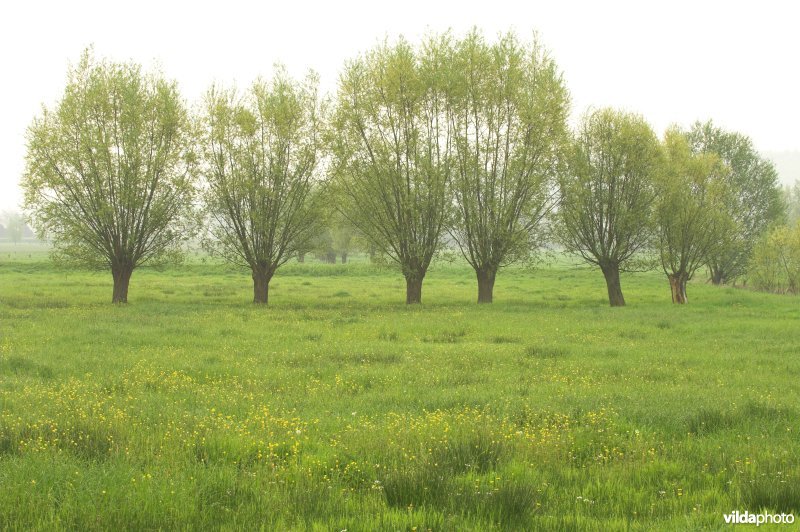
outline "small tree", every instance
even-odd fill
[[[317,176],[320,142],[320,103],[317,93],[317,78],[311,74],[303,84],[291,80],[283,69],[279,69],[271,82],[259,81],[241,98],[232,90],[227,91],[212,89],[206,96],[202,140],[204,159],[204,171],[208,185],[205,195],[205,204],[211,220],[210,233],[213,238],[206,241],[209,248],[230,262],[249,269],[252,274],[255,304],[267,304],[269,284],[277,269],[291,258],[305,251],[318,226],[317,213],[312,204]]]
[[[635,269],[634,260],[637,253],[646,247],[651,240],[650,215],[654,199],[653,176],[659,166],[660,152],[658,140],[649,125],[639,116],[609,109],[593,111],[584,116],[569,157],[569,171],[560,178],[561,201],[558,214],[560,239],[567,250],[580,256],[583,260],[600,268],[606,280],[610,305],[622,307],[625,303],[620,283],[620,272]]]
[[[333,231],[328,227],[320,224],[318,231],[310,241],[311,249],[316,259],[326,263],[335,264],[337,255],[334,245]]]
[[[337,209],[340,200],[332,192],[332,188],[325,188],[325,202],[321,202],[320,222],[318,232],[311,241],[311,249],[317,259],[334,265],[338,256],[343,264],[347,263],[349,254],[355,247],[355,230],[348,220]]]
[[[340,257],[342,264],[347,263],[349,255],[353,248],[354,236],[354,230],[347,220],[340,216],[335,219],[331,229],[333,240],[333,248]]]
[[[21,242],[26,228],[26,225],[23,216],[18,212],[14,211],[4,212],[4,217],[6,224],[5,231],[10,241],[16,245]]]
[[[76,68],[69,70],[64,96],[54,109],[45,111],[28,129],[27,168],[22,183],[25,194],[25,204],[40,235],[52,236],[56,259],[85,266],[110,268],[114,279],[113,303],[127,303],[129,280],[134,269],[143,264],[162,262],[179,256],[181,243],[189,234],[194,188],[189,147],[189,120],[175,83],[166,81],[159,74],[143,74],[139,65],[96,61],[87,50]]]
[[[341,76],[330,144],[332,150],[336,195],[342,213],[379,251],[384,253],[399,266],[406,280],[406,303],[421,303],[422,283],[435,253],[439,249],[449,214],[450,199],[447,191],[451,176],[452,135],[445,113],[447,80],[445,75],[450,45],[447,38],[432,38],[417,50],[402,39],[394,46],[384,45],[349,63]]]
[[[686,285],[695,273],[722,244],[732,222],[726,211],[728,187],[725,180],[726,168],[715,154],[693,154],[684,134],[674,127],[666,132],[664,140],[665,157],[662,171],[657,173],[656,185],[657,199],[654,211],[656,226],[656,242],[662,268],[669,280],[673,303],[687,304]]]
[[[786,215],[788,226],[794,226],[800,219],[800,181],[795,181],[793,186],[786,185],[783,190],[784,203],[786,207]]]
[[[755,245],[749,271],[752,283],[756,288],[769,291],[796,294],[800,293],[800,222],[792,226],[783,225],[775,227],[763,236]]]
[[[542,242],[541,220],[554,206],[556,193],[552,185],[557,163],[567,137],[568,94],[561,75],[552,59],[535,43],[527,47],[520,44],[512,34],[489,46],[478,33],[474,31],[457,43],[454,57],[450,64],[452,68],[449,104],[446,108],[449,120],[453,127],[456,167],[453,184],[456,207],[455,223],[451,231],[465,258],[477,274],[479,303],[492,303],[494,282],[499,268],[525,258]]]
[[[746,272],[754,245],[771,226],[782,221],[785,213],[777,175],[773,164],[758,154],[749,138],[743,135],[722,130],[709,121],[705,123],[696,122],[686,135],[695,153],[714,153],[729,167],[726,180],[731,193],[728,197],[727,211],[734,222],[723,239],[724,245],[717,248],[707,259],[713,284],[717,285],[736,279]]]

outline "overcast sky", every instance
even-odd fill
[[[573,101],[573,117],[579,117],[588,107],[615,106],[643,114],[660,134],[671,122],[687,126],[697,119],[714,119],[720,126],[748,134],[761,152],[800,151],[800,60],[799,10],[793,2],[643,1],[524,1],[438,2],[433,0],[381,2],[332,1],[316,3],[286,0],[279,2],[184,2],[157,0],[43,2],[32,0],[3,3],[0,18],[0,52],[2,71],[0,122],[0,210],[14,208],[21,199],[17,184],[24,167],[25,130],[42,105],[53,106],[63,90],[67,65],[77,61],[82,50],[93,43],[96,56],[140,62],[148,67],[158,63],[166,75],[177,80],[185,98],[194,103],[213,81],[245,87],[259,74],[269,75],[275,62],[284,63],[295,76],[314,68],[320,75],[323,89],[334,90],[342,62],[388,37],[404,36],[414,41],[426,32],[453,29],[458,35],[477,25],[489,38],[511,29],[526,39],[536,31],[563,71]]]

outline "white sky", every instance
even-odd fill
[[[527,39],[535,29],[563,71],[573,100],[573,118],[590,106],[616,106],[643,114],[660,134],[671,122],[687,126],[697,119],[714,119],[720,126],[750,135],[759,151],[800,151],[800,23],[800,8],[790,1],[607,1],[603,2],[498,0],[439,2],[432,0],[396,0],[390,3],[335,0],[320,3],[285,0],[281,2],[132,0],[121,2],[83,0],[55,2],[7,1],[0,8],[0,211],[14,208],[22,200],[17,185],[24,166],[25,130],[44,103],[51,107],[62,93],[68,63],[77,61],[83,48],[94,43],[96,56],[122,61],[131,59],[148,66],[159,63],[166,76],[176,79],[189,103],[196,101],[213,81],[245,87],[259,74],[269,75],[275,61],[285,63],[293,74],[302,75],[311,67],[320,74],[324,90],[334,90],[342,63],[385,38],[402,34],[413,41],[426,32],[451,29],[460,34],[477,25],[488,38],[510,29]]]

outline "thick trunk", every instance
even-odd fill
[[[720,285],[725,282],[724,273],[722,269],[713,267],[711,269],[711,280],[713,285]]]
[[[112,273],[114,281],[112,303],[127,303],[128,290],[133,268],[127,265],[125,266],[112,266]]]
[[[689,302],[686,295],[686,286],[687,280],[685,275],[681,273],[668,275],[672,296],[672,302],[678,304],[685,304]]]
[[[478,303],[492,303],[493,299],[493,291],[496,275],[496,270],[494,269],[488,268],[483,270],[476,270],[476,274],[478,283]]]
[[[610,306],[624,306],[625,302],[621,288],[619,273],[619,268],[617,264],[609,264],[601,266],[607,284],[607,288],[609,299]]]
[[[298,253],[297,259],[299,263],[304,263],[305,259],[305,253],[301,253]]]
[[[272,275],[268,271],[257,268],[252,269],[253,286],[254,288],[254,298],[253,300],[254,304],[267,305],[268,303],[269,284]]]
[[[421,295],[423,276],[410,276],[406,278],[407,291],[406,296],[406,304],[421,304]]]
[[[342,252],[341,255],[341,260],[342,264],[348,263],[347,262],[347,256],[348,256],[347,252]]]
[[[326,260],[328,263],[335,264],[336,262],[336,253],[334,252],[328,252],[326,256]]]

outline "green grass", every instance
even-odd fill
[[[512,270],[498,275],[494,304],[477,306],[474,274],[461,264],[438,264],[426,277],[421,307],[404,306],[404,284],[400,275],[357,262],[348,265],[292,264],[279,271],[270,288],[270,308],[253,308],[249,275],[198,259],[174,270],[134,272],[128,306],[111,306],[111,274],[56,270],[34,250],[29,257],[12,257],[4,247],[0,252],[0,529],[171,529],[466,530],[666,530],[723,529],[722,514],[738,510],[800,513],[800,302],[795,298],[692,283],[687,307],[672,306],[667,281],[655,273],[623,277],[627,308],[608,308],[602,274],[563,262],[534,271]]]

